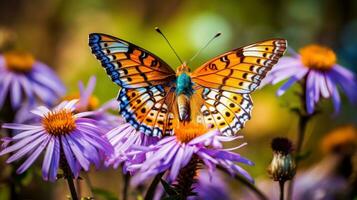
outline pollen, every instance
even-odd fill
[[[187,143],[193,139],[202,135],[207,132],[207,128],[204,125],[192,122],[190,122],[186,124],[180,124],[180,125],[175,127],[174,132],[177,139],[179,141],[183,143]]]
[[[4,53],[5,65],[9,70],[14,71],[20,73],[25,73],[31,71],[33,66],[35,62],[35,60],[33,56],[31,54],[23,52],[11,51],[12,52],[8,52]]]
[[[306,67],[313,69],[327,71],[325,70],[330,70],[336,63],[337,57],[336,59],[336,55],[333,50],[327,47],[314,44],[303,47],[303,48],[300,49],[300,53],[302,62]]]
[[[43,118],[42,123],[43,126],[48,134],[52,135],[57,136],[65,135],[70,133],[76,128],[75,119],[72,112],[68,110],[64,109],[59,111],[51,112]]]

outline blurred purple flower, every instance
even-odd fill
[[[124,123],[126,121],[122,117],[110,113],[107,111],[116,111],[118,107],[118,103],[115,99],[110,100],[101,106],[99,106],[99,99],[93,94],[96,84],[96,76],[91,76],[88,82],[86,88],[81,80],[79,83],[79,93],[70,94],[62,98],[65,100],[79,99],[78,104],[77,102],[75,112],[93,111],[93,114],[89,117],[95,119],[98,125],[106,129],[107,132],[119,125]]]
[[[132,147],[138,150],[130,152],[129,155],[146,155],[146,160],[140,164],[130,166],[128,170],[139,170],[133,178],[133,184],[136,185],[149,178],[167,170],[169,170],[168,181],[171,182],[175,180],[179,173],[180,169],[186,166],[194,155],[204,163],[211,173],[214,171],[217,165],[226,169],[233,175],[239,173],[251,181],[253,181],[250,175],[243,169],[234,162],[240,162],[249,165],[253,165],[253,163],[245,158],[231,151],[231,150],[239,148],[246,144],[244,144],[232,149],[223,149],[222,142],[232,141],[242,137],[243,136],[231,137],[221,136],[218,130],[211,131],[206,133],[200,131],[198,127],[186,125],[186,127],[179,129],[175,129],[175,136],[168,136],[160,140],[157,144],[146,147]]]
[[[25,98],[30,108],[39,103],[49,105],[53,105],[65,92],[65,87],[53,71],[49,67],[33,58],[29,53],[9,52],[0,56],[0,73],[1,77],[0,82],[0,108],[2,108],[5,102],[6,98],[10,98],[11,105],[14,110],[18,110],[21,106]]]
[[[198,181],[194,186],[194,190],[197,194],[197,196],[192,196],[187,199],[192,200],[201,200],[199,199],[207,200],[214,200],[218,199],[223,200],[228,200],[230,199],[229,195],[228,186],[224,181],[222,178],[221,174],[217,172],[212,173],[211,175],[207,170],[200,170],[198,176]]]
[[[345,93],[351,101],[355,101],[357,98],[357,85],[356,76],[350,71],[336,63],[336,54],[329,48],[317,45],[309,45],[300,49],[300,54],[293,52],[291,57],[283,57],[276,66],[268,73],[267,77],[263,80],[262,85],[271,84],[275,84],[285,79],[289,79],[277,92],[277,96],[284,94],[292,85],[298,81],[305,79],[306,104],[307,112],[310,114],[314,112],[315,106],[319,101],[321,96],[324,98],[332,98],[336,114],[340,109],[341,99],[337,88],[340,87]]]
[[[132,165],[140,164],[144,162],[146,158],[146,154],[128,155],[131,150],[131,146],[147,146],[155,144],[159,141],[159,137],[152,137],[142,133],[138,131],[128,123],[124,123],[118,126],[107,133],[106,136],[107,138],[114,148],[114,152],[106,161],[106,166],[112,165],[116,169],[121,164],[123,164],[123,169],[124,173],[130,172],[133,173],[135,172],[127,169]]]
[[[22,173],[28,169],[45,149],[46,149],[42,166],[42,173],[43,179],[52,181],[56,180],[57,171],[59,167],[68,167],[74,177],[78,177],[81,169],[88,170],[91,163],[93,163],[99,168],[103,154],[108,155],[112,153],[112,147],[108,141],[102,137],[104,130],[102,127],[95,125],[96,121],[87,117],[91,117],[92,112],[81,112],[74,114],[75,106],[78,100],[64,101],[52,110],[42,106],[36,108],[33,113],[41,117],[41,123],[28,125],[11,123],[3,125],[3,128],[17,130],[21,131],[11,138],[12,145],[5,144],[5,148],[1,150],[0,155],[2,155],[14,152],[8,159],[7,164],[26,156],[28,157],[22,165],[18,168],[17,173]],[[9,143],[8,139],[4,142]]]

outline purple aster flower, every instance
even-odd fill
[[[4,106],[5,100],[9,98],[13,111],[19,109],[24,101],[22,100],[25,99],[30,105],[34,105],[37,102],[44,103],[47,105],[51,105],[57,101],[65,92],[65,87],[53,71],[46,65],[34,59],[29,53],[8,52],[0,56],[0,73],[1,77],[0,82],[0,109]]]
[[[99,106],[99,100],[93,93],[96,83],[96,77],[92,76],[89,80],[86,87],[84,86],[83,82],[79,82],[79,94],[72,94],[64,97],[65,101],[66,100],[80,99],[76,105],[76,112],[93,111],[93,113],[90,117],[95,119],[99,124],[100,126],[104,128],[108,131],[125,122],[125,120],[117,115],[113,115],[107,111],[116,110],[118,106],[118,102],[114,99],[110,100],[101,106]]]
[[[77,100],[71,101],[64,101],[51,110],[43,106],[38,107],[31,112],[37,115],[42,119],[40,123],[28,125],[11,123],[3,125],[3,128],[21,130],[11,138],[11,145],[8,145],[9,139],[5,140],[6,144],[5,148],[1,150],[0,155],[12,153],[6,162],[9,163],[27,157],[21,166],[17,169],[17,173],[22,173],[30,167],[43,151],[45,151],[42,167],[42,175],[44,180],[55,181],[58,168],[67,168],[71,176],[78,177],[81,169],[88,170],[92,162],[98,167],[101,162],[102,154],[108,155],[112,153],[112,147],[108,141],[102,137],[104,130],[101,126],[96,126],[96,120],[89,118],[92,112],[86,112],[74,113]]]
[[[132,151],[131,146],[147,146],[155,144],[159,141],[159,137],[152,137],[138,131],[128,123],[123,124],[118,126],[107,133],[106,136],[107,138],[114,148],[114,153],[107,159],[105,164],[108,166],[112,164],[114,168],[118,168],[119,164],[123,164],[123,169],[124,173],[130,172],[133,173],[137,170],[128,170],[132,164],[133,165],[139,164],[144,162],[146,158],[146,154],[140,154],[128,155]]]
[[[288,81],[277,91],[277,95],[280,96],[297,81],[304,80],[305,85],[304,88],[306,94],[305,98],[307,112],[310,114],[314,112],[315,106],[320,99],[320,97],[325,98],[332,98],[336,113],[339,111],[341,102],[340,95],[338,89],[339,88],[346,94],[351,101],[355,101],[357,98],[357,85],[356,76],[350,71],[336,63],[336,54],[329,48],[317,45],[309,45],[300,49],[300,55],[293,52],[293,56],[282,58],[276,66],[271,70],[263,81],[262,85],[269,84],[275,84],[283,80],[288,79]]]
[[[233,175],[238,174],[242,175],[251,181],[253,181],[250,175],[246,171],[236,164],[237,161],[249,165],[253,165],[253,163],[240,155],[231,151],[238,148],[246,144],[243,144],[232,149],[223,149],[222,142],[232,141],[242,137],[243,136],[231,137],[222,136],[218,130],[213,130],[206,133],[206,129],[201,125],[190,123],[183,128],[175,129],[175,136],[168,136],[160,140],[157,144],[146,147],[134,147],[138,151],[133,151],[128,155],[137,155],[146,154],[146,160],[140,164],[130,166],[128,170],[139,170],[133,178],[133,184],[136,185],[147,179],[160,173],[168,170],[168,181],[171,182],[176,180],[180,170],[188,164],[191,160],[194,157],[202,162],[210,172],[213,172],[217,166],[223,167]]]

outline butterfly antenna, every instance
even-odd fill
[[[179,57],[177,53],[174,49],[169,41],[166,37],[161,31],[158,27],[155,27],[155,29],[159,34],[163,36],[163,37],[166,41],[176,56],[180,62],[182,65],[183,63],[183,62],[181,58]]]
[[[219,32],[215,34],[202,48],[189,60],[189,62],[193,61],[209,44],[215,39],[221,35],[221,33]]]

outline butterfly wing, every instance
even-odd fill
[[[140,88],[122,88],[119,94],[118,98],[120,106],[120,114],[134,127],[138,130],[148,135],[161,137],[163,135],[168,135],[172,134],[172,122],[173,118],[172,107],[175,97],[175,93],[172,91],[175,86],[171,86],[164,87],[161,85],[156,86],[152,86]]]
[[[135,45],[120,39],[105,34],[95,33],[89,34],[89,42],[92,52],[101,63],[106,70],[107,74],[111,77],[112,81],[118,84],[121,88],[118,97],[120,108],[120,114],[134,127],[139,131],[151,136],[160,136],[172,133],[172,126],[173,114],[171,108],[176,95],[171,91],[175,84],[175,80],[176,76],[174,71],[162,60],[153,54]]]
[[[199,108],[203,122],[211,127],[219,129],[223,135],[233,135],[244,126],[245,122],[250,119],[253,104],[249,94],[256,89],[267,73],[284,53],[287,46],[287,41],[282,39],[274,39],[256,43],[228,52],[209,61],[192,73],[191,77],[197,88],[194,98],[202,98]]]
[[[287,41],[282,39],[274,39],[257,43],[233,50],[215,58],[207,62],[193,72],[191,76],[192,80],[197,84],[204,87],[230,91],[236,93],[250,93],[256,89],[269,70],[277,63],[279,58],[282,56],[286,49]]]
[[[92,52],[101,63],[112,80],[120,86],[126,88],[137,88],[158,85],[171,81],[175,79],[175,72],[169,66],[169,65],[153,54],[135,45],[115,37],[99,33],[93,33],[89,35],[89,45],[91,48]]]

